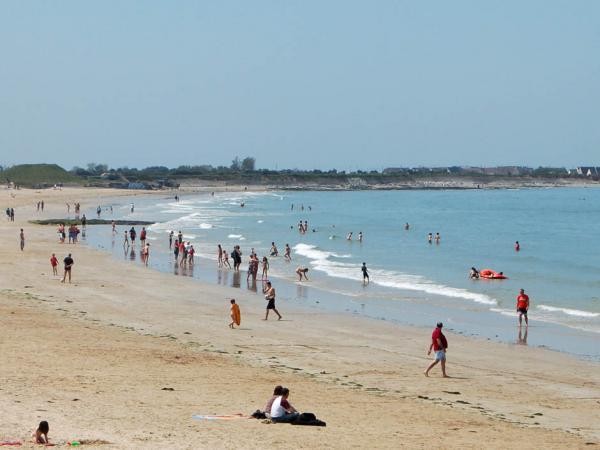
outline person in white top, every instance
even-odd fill
[[[282,395],[278,397],[274,400],[272,405],[270,414],[271,418],[274,422],[291,422],[295,420],[299,415],[295,408],[288,402],[289,392],[289,388],[283,388]]]

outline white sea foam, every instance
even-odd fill
[[[556,307],[541,304],[536,307],[542,310],[552,312],[559,312],[568,315],[572,316],[592,318],[596,317],[600,317],[600,313],[596,313],[585,311],[575,309]]]
[[[371,283],[391,288],[423,292],[447,297],[467,299],[479,303],[489,305],[498,305],[496,300],[484,294],[474,293],[464,289],[456,288],[434,283],[424,277],[393,271],[377,269],[370,269]],[[347,258],[352,255],[341,255],[331,252],[318,249],[316,246],[301,243],[294,246],[295,252],[299,255],[309,258],[314,269],[324,272],[329,276],[340,278],[356,280],[360,275],[360,268],[356,265],[332,260],[329,258]]]
[[[227,237],[230,239],[238,239],[240,240],[245,239],[242,234],[229,234]]]
[[[199,226],[199,228],[204,229],[209,229],[213,228],[213,225],[212,225],[208,223],[201,223]]]
[[[257,220],[257,223],[262,223],[265,221],[263,220]]]

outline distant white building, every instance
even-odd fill
[[[590,177],[588,176],[598,176],[600,172],[600,170],[598,167],[588,166],[580,166],[582,167],[577,167],[577,174]]]

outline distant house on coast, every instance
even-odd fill
[[[590,177],[592,176],[597,177],[600,173],[600,168],[598,167],[588,166],[590,167],[584,166],[579,166],[581,167],[577,167],[576,171],[578,175],[586,176]]]

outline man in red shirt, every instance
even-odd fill
[[[446,338],[442,332],[443,323],[438,321],[436,328],[432,334],[432,340],[427,354],[430,355],[433,348],[435,353],[435,357],[434,361],[430,364],[424,372],[425,376],[428,376],[429,371],[439,362],[441,362],[441,366],[442,372],[443,377],[448,377],[446,373],[445,367],[446,359],[446,353],[448,345]]]
[[[522,326],[522,321],[523,315],[525,318],[526,326],[528,326],[528,317],[527,315],[529,307],[529,296],[524,293],[524,289],[520,289],[520,292],[517,298],[516,308],[519,315],[519,325]]]

